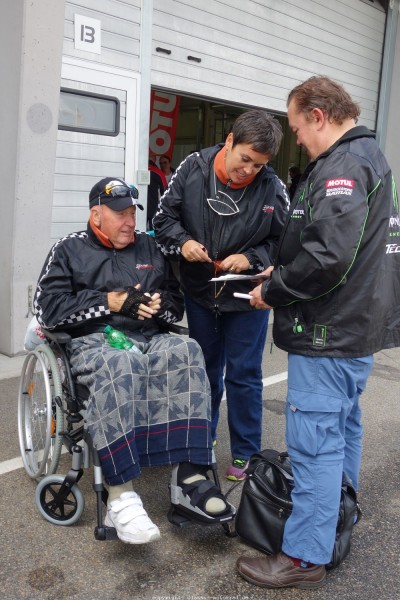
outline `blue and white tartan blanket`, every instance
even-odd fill
[[[190,338],[166,334],[155,335],[149,343],[135,342],[142,354],[115,349],[109,346],[103,333],[97,333],[74,339],[69,344],[70,361],[73,375],[77,382],[87,387],[89,391],[87,407],[87,426],[100,459],[104,478],[108,485],[118,485],[138,477],[142,466],[153,466],[183,462],[190,462],[198,464],[212,464],[210,389],[201,350],[196,341]]]

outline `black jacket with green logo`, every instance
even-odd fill
[[[357,126],[350,130],[331,147],[309,164],[296,191],[287,223],[280,240],[275,268],[270,281],[263,284],[263,296],[266,302],[274,307],[274,341],[279,348],[294,354],[335,357],[360,357],[369,355],[382,349],[400,345],[400,222],[398,198],[390,167],[374,139],[374,134],[364,127]]]

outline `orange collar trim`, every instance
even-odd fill
[[[99,241],[103,245],[109,248],[113,248],[114,247],[110,240],[109,239],[95,224],[93,219],[93,215],[91,214],[89,219],[89,223],[91,228]]]
[[[226,171],[225,164],[225,158],[226,148],[225,146],[216,154],[214,161],[214,167],[215,173],[217,177],[220,181],[226,185],[230,182],[230,187],[233,189],[238,189],[243,188],[250,184],[256,177],[250,177],[238,184],[231,182],[229,177]]]

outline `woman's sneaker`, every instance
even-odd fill
[[[244,459],[233,459],[232,463],[227,470],[226,475],[226,479],[233,481],[240,481],[245,479],[246,475],[245,470],[247,469],[249,462]]]
[[[106,526],[115,528],[119,539],[124,542],[134,544],[144,544],[160,539],[160,532],[157,526],[153,524],[143,506],[141,499],[134,491],[122,493],[120,497],[107,504],[107,512],[104,523]]]

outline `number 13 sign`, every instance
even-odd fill
[[[74,43],[76,49],[90,52],[98,54],[101,54],[101,21],[77,14],[74,14],[74,34],[75,38]]]

